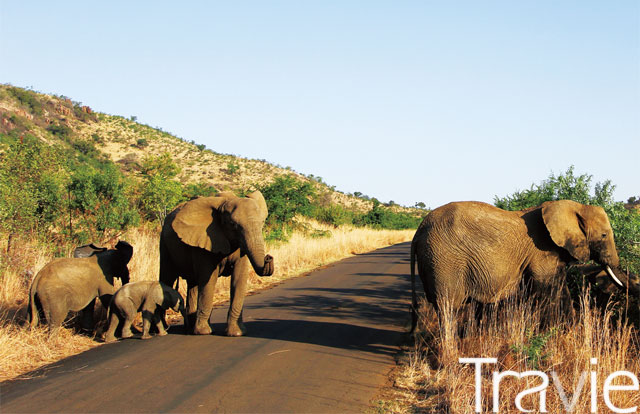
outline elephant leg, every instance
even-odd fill
[[[195,325],[197,308],[198,300],[198,284],[188,281],[187,286],[187,315],[189,326],[194,327]]]
[[[57,331],[61,326],[65,319],[68,313],[66,307],[59,304],[51,306],[46,314],[47,322],[48,320],[49,332],[50,336],[54,336],[57,332]]]
[[[120,322],[120,318],[117,313],[117,311],[112,311],[110,317],[110,319],[108,329],[106,333],[105,334],[104,341],[107,342],[112,342],[116,340],[115,333],[118,326]]]
[[[155,322],[154,319],[154,315],[153,311],[152,311],[147,308],[143,308],[142,313],[143,326],[142,339],[147,339],[151,338],[151,336],[149,332],[150,330],[151,324]]]
[[[194,334],[201,335],[211,334],[212,332],[209,322],[213,306],[213,295],[214,293],[219,271],[216,265],[208,276],[202,276],[198,278],[198,297],[196,319],[194,330]]]
[[[160,336],[164,336],[168,334],[167,333],[165,326],[165,322],[164,318],[165,310],[163,309],[157,309],[155,313],[154,314],[154,322],[157,328],[159,337]]]
[[[241,336],[247,333],[242,320],[242,313],[244,300],[247,290],[248,274],[247,270],[248,264],[248,260],[246,257],[242,257],[235,263],[233,272],[231,276],[230,299],[231,299],[228,313],[226,335],[229,336]]]
[[[133,336],[131,328],[135,318],[137,314],[137,310],[133,303],[129,301],[123,301],[119,303],[119,307],[120,313],[124,320],[122,324],[122,338],[129,338]],[[144,315],[143,318],[144,321]]]
[[[83,332],[92,333],[94,326],[94,312],[96,299],[95,298],[89,302],[89,303],[86,307],[82,309],[81,314],[81,320],[80,327]]]

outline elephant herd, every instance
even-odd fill
[[[83,326],[92,326],[91,316],[96,297],[108,308],[109,325],[105,337],[106,342],[115,340],[116,326],[122,326],[122,338],[131,336],[130,325],[138,311],[143,313],[143,338],[149,337],[149,329],[155,325],[160,335],[165,334],[164,310],[171,308],[182,313],[186,326],[193,334],[211,334],[209,320],[212,309],[214,290],[218,276],[231,276],[231,300],[227,317],[226,336],[241,336],[247,332],[241,318],[250,265],[259,276],[271,276],[274,270],[273,258],[266,254],[262,230],[268,213],[266,203],[261,193],[257,191],[245,197],[237,197],[231,193],[222,193],[214,197],[202,197],[181,204],[165,218],[160,237],[160,272],[158,281],[129,283],[128,263],[133,253],[133,247],[122,240],[111,250],[89,245],[76,249],[74,258],[55,259],[43,268],[33,280],[30,291],[29,317],[32,327],[38,323],[40,313],[44,314],[51,332],[62,323],[69,311],[83,311]],[[437,309],[442,300],[447,300],[454,309],[469,300],[485,303],[495,303],[514,293],[524,281],[535,289],[554,291],[560,296],[568,294],[568,288],[562,283],[568,264],[593,260],[617,286],[629,288],[630,278],[620,267],[612,229],[605,211],[601,208],[566,200],[546,202],[539,206],[520,211],[506,211],[482,202],[456,202],[447,204],[430,212],[419,226],[411,243],[410,258],[412,294],[412,331],[416,324],[415,263],[428,300]],[[181,296],[172,288],[180,276],[187,281],[186,307]],[[114,276],[121,278],[123,285],[116,293],[113,283]]]
[[[74,258],[56,258],[40,270],[31,284],[27,319],[32,327],[38,324],[40,315],[44,315],[52,334],[60,326],[70,311],[82,311],[82,326],[86,329],[93,327],[93,309],[97,297],[108,310],[109,325],[105,337],[106,342],[114,340],[117,327],[121,326],[123,338],[131,336],[131,323],[138,312],[142,312],[143,324],[143,338],[149,338],[150,327],[156,327],[160,335],[165,334],[164,311],[170,308],[182,314],[186,325],[195,334],[210,334],[211,330],[208,321],[213,307],[213,294],[218,276],[231,276],[231,304],[228,313],[226,335],[239,336],[246,332],[242,319],[242,310],[247,288],[249,263],[259,276],[271,276],[274,270],[273,258],[266,254],[262,230],[268,213],[266,203],[261,193],[257,191],[244,198],[225,192],[213,197],[202,197],[181,204],[165,218],[160,237],[160,272],[158,281],[130,282],[128,266],[133,254],[133,247],[125,241],[119,241],[113,249],[99,248],[93,245],[82,246],[74,251]],[[181,295],[172,288],[179,276],[186,280],[188,288],[186,306]],[[123,286],[116,291],[113,282],[116,277],[121,279]]]

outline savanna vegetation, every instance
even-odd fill
[[[303,175],[265,162],[216,153],[202,145],[186,141],[159,129],[136,123],[135,117],[125,118],[98,113],[65,97],[50,96],[6,85],[0,85],[0,381],[99,344],[94,339],[75,334],[73,329],[63,329],[55,338],[49,338],[44,328],[32,331],[23,327],[28,299],[28,288],[37,271],[53,258],[69,256],[75,246],[90,242],[111,246],[120,238],[134,245],[134,256],[129,266],[132,280],[158,280],[158,233],[162,220],[179,203],[200,196],[211,196],[223,191],[232,191],[241,196],[258,188],[264,193],[270,212],[265,229],[269,252],[276,258],[276,273],[270,278],[251,278],[251,289],[258,289],[347,256],[410,239],[424,211],[383,204],[369,197],[340,194],[317,177]],[[227,300],[229,283],[224,277],[217,285],[217,300]]]
[[[380,412],[474,413],[475,409],[475,381],[474,366],[460,363],[458,358],[497,358],[497,364],[484,366],[481,382],[483,412],[494,412],[492,372],[539,370],[548,374],[551,382],[546,392],[546,410],[551,413],[576,412],[591,412],[591,378],[586,376],[580,389],[580,379],[584,372],[596,372],[597,412],[609,412],[603,396],[603,385],[608,375],[620,370],[640,375],[638,299],[610,286],[586,283],[581,272],[570,268],[567,277],[573,300],[574,314],[556,302],[541,306],[532,298],[521,294],[485,311],[481,319],[473,317],[473,309],[464,309],[458,312],[444,309],[440,325],[434,310],[423,301],[419,315],[420,319],[413,346],[408,346],[394,375],[394,386],[376,406]],[[609,216],[623,268],[633,272],[640,272],[640,214],[630,199],[627,205],[613,200],[614,184],[608,181],[593,184],[590,174],[577,175],[571,166],[566,172],[550,176],[540,183],[507,196],[495,198],[495,205],[503,209],[518,210],[536,206],[547,200],[571,199],[582,203],[602,206]],[[523,412],[514,404],[520,392],[542,384],[540,377],[533,376],[520,379],[510,377],[500,381],[498,411],[508,413]],[[611,392],[611,404],[622,409],[640,405],[640,395],[637,391]],[[540,392],[533,392],[519,399],[522,409],[540,412]],[[630,380],[619,378],[613,384],[631,384]],[[564,402],[557,388],[566,394]],[[597,358],[597,364],[591,364],[591,358]]]

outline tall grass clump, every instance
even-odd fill
[[[546,410],[551,413],[565,413],[578,389],[581,376],[586,375],[582,389],[574,402],[573,413],[591,413],[590,377],[585,373],[596,372],[599,412],[608,412],[602,394],[605,379],[612,373],[622,370],[636,374],[640,373],[639,346],[637,329],[628,321],[616,321],[613,303],[604,308],[595,307],[589,293],[586,289],[582,294],[576,318],[565,315],[546,321],[543,314],[562,314],[543,308],[557,305],[548,303],[542,307],[535,298],[513,298],[483,314],[482,318],[464,318],[463,313],[444,308],[441,316],[442,324],[438,325],[438,318],[432,308],[423,303],[415,344],[402,373],[395,378],[397,396],[405,403],[396,412],[475,413],[475,366],[458,362],[462,358],[497,358],[497,363],[483,366],[481,385],[482,395],[482,412],[493,412],[493,372],[540,370],[548,375],[550,383],[546,390]],[[514,403],[519,393],[541,384],[540,377],[528,377],[523,379],[505,378],[500,382],[498,411],[506,413],[521,412]],[[636,392],[611,392],[612,403],[620,408],[640,406],[640,394]],[[540,396],[538,392],[522,398],[522,408],[539,412]],[[558,388],[566,394],[564,403]],[[591,358],[597,358],[597,364],[591,364]],[[554,385],[554,376],[559,385]]]

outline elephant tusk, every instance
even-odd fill
[[[617,278],[611,268],[607,265],[606,267],[606,271],[607,273],[618,286],[623,287],[624,287],[623,283]]]

